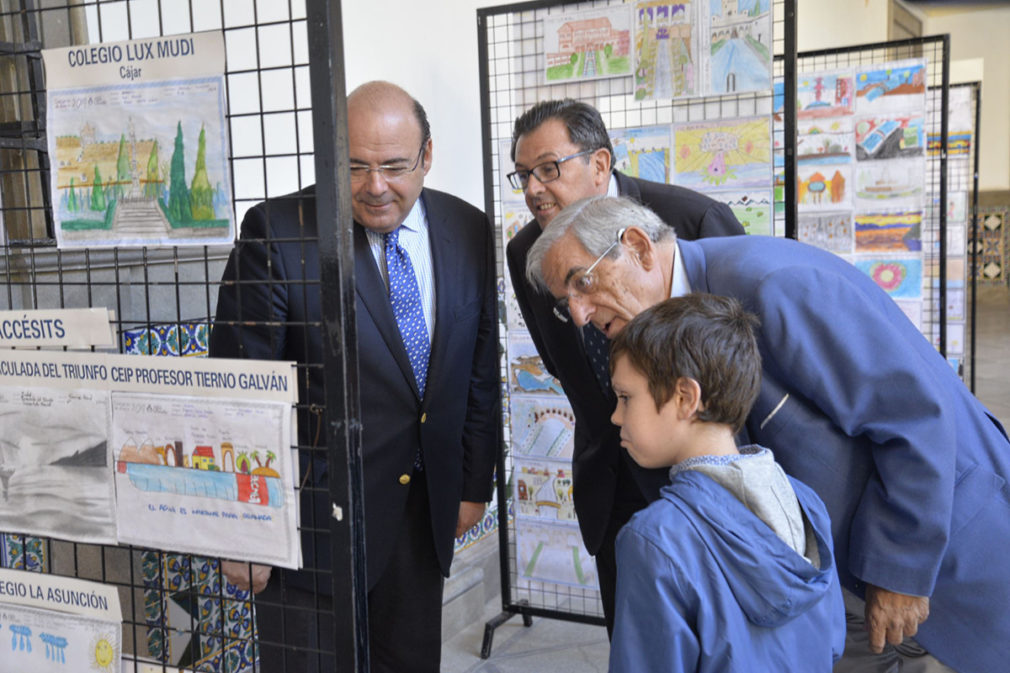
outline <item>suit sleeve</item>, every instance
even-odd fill
[[[651,671],[696,671],[701,652],[699,641],[683,614],[678,597],[677,579],[680,574],[665,553],[628,525],[619,533],[617,541],[617,586],[616,590],[614,628],[610,654],[610,673],[639,673]]]
[[[215,322],[209,339],[209,354],[213,357],[268,359],[283,359],[285,347],[285,322],[287,314],[287,294],[284,280],[286,276],[281,255],[277,254],[276,245],[270,241],[263,204],[248,211],[243,221],[239,240],[231,252],[223,274],[219,290]]]
[[[699,227],[697,238],[701,238],[736,235],[742,235],[746,232],[728,205],[721,203],[715,203],[706,210]]]
[[[900,593],[930,596],[949,537],[954,485],[957,435],[946,390],[924,358],[934,353],[910,345],[909,338],[921,338],[911,325],[894,326],[889,297],[865,289],[842,273],[803,266],[785,268],[761,280],[756,292],[766,369],[776,373],[792,389],[815,404],[845,435],[867,439],[876,473],[859,496],[851,527],[849,569],[859,579]]]
[[[489,502],[493,491],[493,475],[499,451],[499,429],[501,418],[497,317],[496,266],[493,235],[489,221],[482,215],[481,224],[485,231],[483,255],[479,262],[483,265],[483,299],[471,373],[468,407],[463,436],[463,482],[462,501]]]

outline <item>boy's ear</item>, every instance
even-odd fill
[[[688,420],[694,417],[702,408],[702,397],[700,385],[696,380],[682,375],[676,382],[674,392],[674,399],[677,403],[678,417],[682,420]]]

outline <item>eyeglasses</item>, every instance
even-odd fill
[[[586,150],[550,161],[542,163],[528,170],[524,169],[514,171],[506,176],[514,189],[525,190],[529,183],[530,175],[534,176],[542,185],[557,180],[560,176],[560,164],[574,158],[587,155],[598,150],[592,150]]]
[[[621,243],[626,228],[621,228],[617,233],[615,241],[585,270],[577,271],[570,274],[566,281],[567,295],[556,302],[552,310],[555,318],[566,324],[570,319],[569,299],[572,294],[579,295],[591,295],[599,289],[596,282],[596,278],[593,272],[599,263],[616,247]]]
[[[373,172],[377,172],[387,181],[394,181],[416,170],[421,160],[425,147],[423,142],[413,165],[409,167],[406,162],[401,162],[389,164],[384,164],[374,167],[361,164],[352,164],[349,169],[351,180],[353,182],[362,182],[368,179],[369,174]]]

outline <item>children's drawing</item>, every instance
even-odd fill
[[[511,437],[513,454],[538,458],[570,461],[573,453],[575,419],[570,406],[565,401],[557,400],[546,403],[542,400],[514,395],[510,398],[511,414]]]
[[[501,202],[506,209],[525,208],[525,196],[523,190],[514,188],[506,176],[514,170],[515,165],[511,157],[511,139],[505,139],[500,141],[498,146],[499,150],[498,158],[500,194]]]
[[[834,211],[851,208],[851,166],[847,165],[797,166],[797,207],[799,211],[819,210]]]
[[[504,310],[505,319],[510,332],[517,330],[523,331],[527,330],[511,281],[510,274],[506,274],[499,279],[498,285],[499,289],[499,310]]]
[[[671,136],[671,129],[668,125],[612,130],[611,139],[614,150],[615,168],[626,175],[664,184],[669,183],[670,174]]]
[[[974,106],[972,100],[972,89],[968,87],[951,87],[948,91],[948,130],[947,153],[949,158],[967,158],[971,150],[972,134],[974,127]],[[939,114],[929,114],[928,121],[927,151],[931,155],[938,155],[940,150],[941,119]],[[939,89],[930,89],[927,93],[927,112],[932,113],[939,111],[941,107],[941,98]]]
[[[798,216],[798,223],[797,238],[801,241],[838,254],[850,254],[853,250],[852,216],[850,212],[839,212],[837,213],[803,213]]]
[[[855,243],[856,252],[879,252],[883,251],[906,252],[920,252],[922,248],[922,211],[882,213],[856,213],[855,218]]]
[[[860,113],[908,110],[922,110],[925,103],[926,79],[926,68],[924,60],[912,60],[875,65],[856,73],[856,111]]]
[[[802,165],[815,165],[849,163],[853,161],[853,135],[851,118],[828,118],[811,121],[797,122],[797,164]]]
[[[508,337],[509,367],[510,377],[509,382],[511,393],[518,394],[564,395],[560,382],[551,375],[543,365],[542,360],[529,336],[510,333]]]
[[[516,512],[518,516],[565,522],[575,522],[576,518],[572,496],[573,485],[571,465],[516,460],[512,477],[513,485],[513,494],[517,507]]]
[[[951,256],[946,259],[946,284],[947,288],[961,288],[965,287],[967,266],[966,265],[966,258],[962,256]],[[934,290],[939,290],[939,257],[930,257],[928,261],[926,271],[927,277],[931,279],[931,284]]]
[[[859,161],[870,160],[905,158],[923,156],[925,151],[924,119],[921,113],[891,114],[858,118],[855,124],[856,157]]]
[[[965,333],[965,325],[961,322],[948,322],[946,333],[946,352],[949,354],[961,355],[964,353]],[[932,340],[934,347],[939,350],[940,344],[939,323],[935,323],[931,326],[932,330]]]
[[[120,540],[162,549],[272,563],[296,568],[300,559],[296,527],[290,440],[290,407],[284,403],[113,393],[110,440],[114,449]]]
[[[950,256],[964,256],[966,253],[966,233],[967,227],[963,224],[947,224],[947,247],[946,254]]]
[[[635,100],[668,100],[679,97],[698,95],[702,93],[698,60],[698,49],[697,10],[695,4],[705,0],[686,0],[682,2],[671,3],[664,0],[646,0],[635,3]]]
[[[947,319],[956,321],[965,319],[965,290],[962,288],[948,288],[946,295],[946,315]]]
[[[116,527],[114,496],[106,427],[108,393],[98,390],[69,390],[2,386],[0,391],[0,529],[82,542],[116,544]]]
[[[921,209],[923,202],[925,164],[921,159],[873,162],[861,162],[856,167],[855,204],[858,209],[869,210],[892,209]]]
[[[674,184],[701,191],[766,186],[771,183],[771,133],[769,116],[743,119],[674,124],[675,166]]]
[[[797,118],[801,120],[817,119],[852,114],[855,101],[855,92],[852,74],[845,73],[813,72],[799,75],[797,83]]]
[[[772,24],[769,0],[709,0],[708,6],[709,32],[708,30],[710,60],[708,66],[710,77],[707,93],[712,94],[734,93],[747,91],[768,90],[771,85]]]
[[[52,160],[51,183],[57,242],[62,247],[165,245],[200,245],[231,242],[234,237],[227,135],[223,53],[220,34],[202,33],[197,35],[173,37],[169,44],[184,53],[172,59],[166,46],[164,61],[181,63],[199,62],[200,74],[190,74],[187,64],[158,76],[153,65],[137,68],[135,76],[123,80],[122,69],[113,68],[81,77],[81,71],[56,66],[67,59],[64,49],[47,50],[49,149]],[[109,55],[142,53],[149,40],[103,45]],[[199,59],[183,58],[198,53]]]
[[[708,196],[729,206],[747,234],[756,235],[772,235],[772,193],[769,188],[744,191],[727,191],[709,192]]]
[[[855,266],[870,277],[877,285],[893,298],[918,299],[922,297],[922,262],[921,257],[908,257],[868,258],[855,259]]]
[[[117,673],[121,670],[121,629],[120,624],[57,612],[0,603],[0,670],[22,673]]]
[[[632,74],[631,41],[632,28],[630,9],[624,5],[587,11],[565,16],[547,16],[543,20],[545,63],[545,78],[548,83],[625,76]]]
[[[947,199],[946,222],[948,227],[954,224],[962,224],[967,221],[968,213],[968,207],[967,192],[963,191],[955,191],[947,193]]]
[[[517,567],[521,579],[544,581],[585,588],[599,588],[595,561],[584,548],[578,527],[544,523],[529,519],[516,519],[516,530]]]
[[[922,331],[922,301],[918,300],[895,300],[895,302],[908,319],[918,330]]]

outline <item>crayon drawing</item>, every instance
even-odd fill
[[[574,413],[566,402],[559,400],[546,403],[542,400],[515,395],[510,398],[511,414],[511,437],[513,450],[516,455],[559,460],[568,460],[572,458],[574,443]]]
[[[853,78],[851,74],[837,73],[809,73],[799,75],[797,85],[797,119],[806,120],[852,114],[855,100]]]
[[[772,159],[770,117],[759,117],[743,119],[674,124],[675,169],[674,184],[701,191],[767,186],[771,181],[771,167]]]
[[[521,580],[535,580],[593,589],[598,587],[597,573],[594,559],[585,549],[577,526],[541,522],[534,519],[516,519],[516,547],[518,572]]]
[[[892,114],[859,118],[855,124],[856,155],[858,160],[907,158],[921,156],[925,153],[924,119],[920,113]]]
[[[708,66],[710,77],[707,94],[721,94],[747,91],[768,90],[771,86],[771,76],[772,26],[769,0],[709,0],[709,21],[710,59]]]
[[[532,340],[528,335],[524,335],[509,333],[508,338],[509,368],[510,375],[509,382],[510,389],[513,394],[552,395],[563,396],[564,392],[559,381],[550,374],[543,365],[542,359],[537,352]]]
[[[516,515],[560,522],[575,522],[576,518],[572,496],[573,486],[571,465],[543,462],[532,462],[517,460],[512,477],[514,489],[513,495],[517,506]]]
[[[918,209],[922,207],[923,199],[925,164],[920,159],[859,163],[856,168],[855,203],[857,209],[870,210]]]
[[[747,234],[756,235],[772,235],[772,195],[771,190],[766,188],[744,191],[729,191],[709,192],[708,196],[729,206]]]
[[[918,257],[895,257],[891,258],[878,258],[856,259],[855,266],[861,271],[866,274],[891,297],[904,299],[921,298],[922,294],[922,260]]]
[[[970,154],[974,124],[974,107],[972,97],[972,89],[968,87],[950,87],[948,94],[948,130],[947,151],[948,157],[966,157]],[[927,150],[931,156],[939,154],[941,121],[939,114],[930,114],[928,125]],[[930,89],[927,93],[927,111],[931,113],[940,109],[942,99],[938,90]]]
[[[925,103],[926,79],[926,71],[925,62],[921,60],[913,60],[885,64],[875,65],[865,70],[858,71],[856,75],[856,111],[862,113],[907,110],[922,110]]]
[[[545,63],[545,79],[547,83],[559,83],[571,80],[585,80],[632,75],[632,60],[630,50],[632,29],[630,9],[625,5],[598,10],[587,11],[568,16],[547,16],[543,20]]]
[[[801,241],[838,254],[850,254],[853,250],[852,216],[850,212],[841,212],[837,213],[806,213],[799,215],[797,237]]]
[[[670,175],[671,129],[669,125],[614,130],[610,133],[614,151],[615,168],[626,175],[664,184],[668,183]]]
[[[100,390],[69,390],[0,386],[0,502],[0,529],[82,542],[116,544],[116,522],[112,476],[107,439],[107,416],[108,394]]]
[[[698,35],[695,3],[705,0],[687,0],[683,2],[671,3],[665,0],[645,0],[635,3],[635,100],[668,100],[679,97],[702,94],[698,61]]]
[[[122,644],[121,625],[115,622],[100,620],[79,615],[0,602],[0,625],[3,629],[0,640],[0,670],[4,673],[50,673],[57,671],[64,673],[118,673],[124,668],[121,660]]]
[[[922,214],[920,210],[910,212],[884,213],[856,213],[855,218],[855,243],[856,252],[918,252],[922,250],[921,230]]]
[[[849,163],[853,161],[853,145],[852,124],[850,118],[834,118],[812,121],[798,122],[796,143],[797,163],[801,165]]]
[[[828,165],[824,166],[797,166],[797,207],[799,211],[812,210],[836,211],[851,208],[851,165]]]

